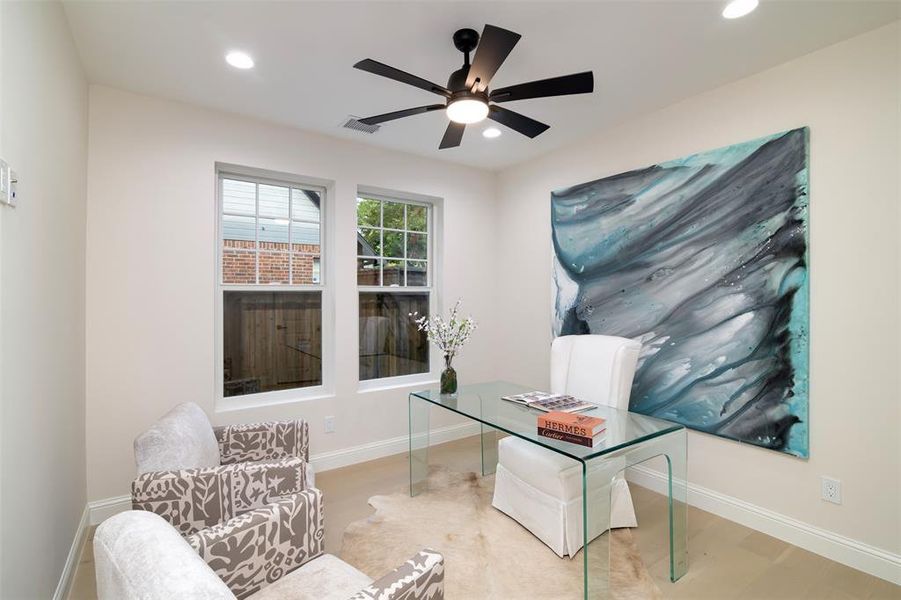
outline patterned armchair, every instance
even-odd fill
[[[132,485],[132,508],[158,513],[185,537],[238,516],[259,509],[313,487],[313,473],[308,460],[308,424],[302,420],[263,423],[213,428],[202,409],[194,403],[185,403],[175,407],[135,440],[134,448],[138,474]]]
[[[100,600],[130,598],[149,600],[169,600],[173,598],[280,600],[444,600],[444,562],[441,554],[426,548],[397,569],[376,581],[332,555],[322,553],[323,534],[322,497],[318,490],[311,488],[183,538],[157,514],[144,511],[126,511],[104,521],[95,532],[94,551],[98,596]]]

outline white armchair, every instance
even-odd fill
[[[583,546],[581,465],[571,459],[511,435],[501,440],[498,446],[498,459],[493,506],[518,521],[560,556],[573,556]],[[584,400],[628,411],[630,391],[641,345],[636,341],[618,337],[597,335],[560,336],[553,341],[551,352],[551,392],[568,394]],[[602,514],[610,513],[610,520],[602,519],[594,524],[588,536],[593,539],[611,527],[636,527],[637,523],[630,493],[619,464],[607,462],[589,476],[588,493],[593,503],[597,503]],[[604,484],[613,479],[612,492]]]

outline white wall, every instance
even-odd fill
[[[499,302],[500,354],[506,356],[502,376],[546,388],[551,308],[550,191],[690,154],[805,125],[810,127],[811,358],[810,457],[808,461],[694,432],[689,439],[690,482],[897,554],[901,549],[901,449],[899,445],[899,226],[899,25],[895,23],[616,127],[579,144],[502,172],[499,181],[499,284],[507,300]],[[839,506],[821,502],[819,476],[824,474],[843,480],[844,504]]]
[[[84,408],[85,210],[87,142],[87,86],[59,3],[1,2],[2,46],[0,53],[3,116],[0,131],[0,154],[19,173],[19,207],[0,207],[0,353],[2,357],[0,443],[2,478],[0,555],[2,559],[0,596],[7,598],[48,598],[53,594],[85,506]]]
[[[355,197],[357,184],[444,198],[443,293],[446,305],[458,297],[482,325],[456,366],[462,382],[491,379],[495,280],[494,177],[490,173],[303,132],[249,119],[92,85],[90,93],[87,254],[87,433],[88,497],[93,500],[127,494],[134,475],[132,439],[173,405],[187,400],[198,402],[218,424],[297,417],[310,420],[314,455],[407,435],[407,389],[357,393],[357,303],[355,261]],[[336,266],[336,395],[332,398],[223,413],[215,413],[214,334],[216,196],[214,165],[217,161],[334,181],[335,238],[327,250]],[[324,434],[324,416],[335,415],[337,432]],[[437,428],[457,422],[444,415],[432,423]]]

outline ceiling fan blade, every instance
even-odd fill
[[[450,148],[460,146],[465,128],[465,124],[453,122],[450,122],[442,139],[439,146],[439,149]]]
[[[536,137],[548,129],[550,126],[515,112],[499,106],[491,105],[488,118],[504,125],[528,137],[532,138]]]
[[[493,90],[490,94],[489,99],[494,102],[505,102],[536,98],[588,93],[592,92],[594,87],[593,72],[584,72],[525,83]]]
[[[445,104],[435,104],[433,105],[423,106],[402,110],[387,113],[361,119],[359,121],[367,125],[374,125],[385,122],[410,116],[421,114],[432,111],[446,108]]]
[[[451,93],[444,87],[377,61],[370,59],[364,59],[353,66],[358,69],[403,83],[443,96],[450,97]]]
[[[482,33],[477,46],[475,55],[466,80],[466,87],[471,90],[478,79],[478,88],[474,91],[482,91],[487,88],[491,79],[522,36],[514,32],[490,25],[486,25]]]

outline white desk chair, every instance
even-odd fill
[[[501,440],[498,445],[498,459],[493,506],[518,521],[560,556],[573,556],[583,546],[581,465],[569,458],[513,436]],[[560,336],[553,341],[551,352],[551,392],[568,394],[584,400],[628,411],[630,391],[641,345],[636,341],[620,337],[597,335]],[[588,535],[592,540],[611,527],[636,527],[637,523],[628,486],[621,472],[623,466],[616,459],[602,463],[598,461],[600,468],[590,473],[588,487],[589,500],[602,515],[610,514],[609,525],[606,518],[597,519]],[[613,478],[612,492],[602,483]]]

